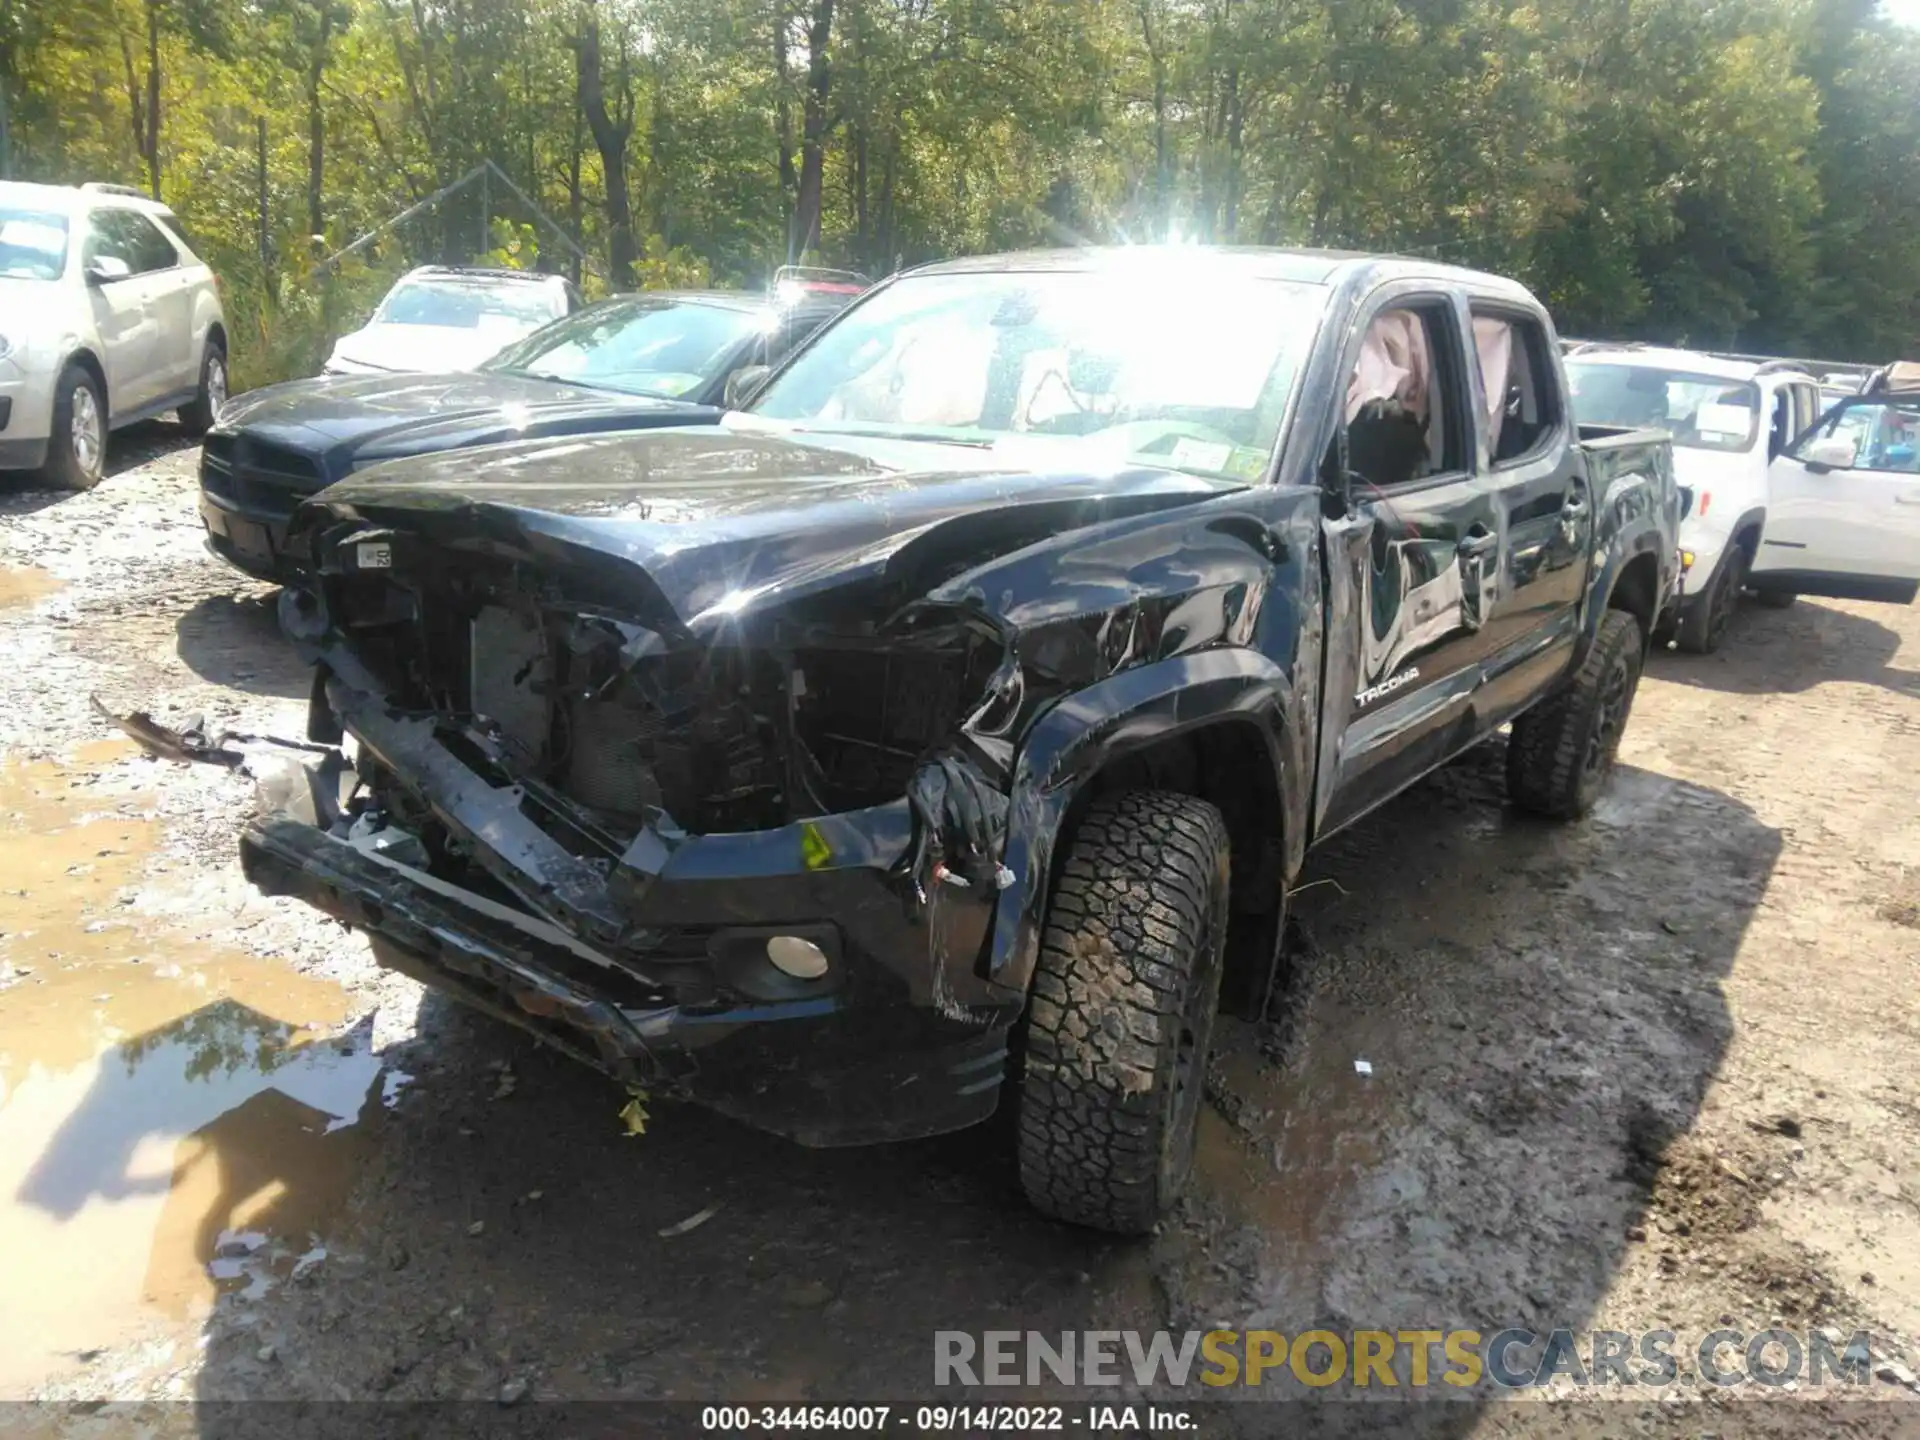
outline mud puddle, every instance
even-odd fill
[[[362,1110],[378,1110],[379,1063],[363,1033],[323,1038],[350,1014],[344,992],[272,964],[221,951],[137,914],[136,885],[156,883],[148,873],[159,832],[135,786],[150,778],[145,762],[123,763],[129,747],[112,742],[82,749],[72,763],[0,761],[0,1256],[0,1396],[17,1396],[104,1349],[198,1322],[224,1290],[244,1301],[325,1254],[319,1238],[344,1201],[355,1173]]]
[[[0,568],[0,609],[29,605],[64,588],[64,582],[47,572],[36,568]]]
[[[1328,1247],[1344,1212],[1374,1177],[1383,1159],[1377,1138],[1388,1131],[1392,1108],[1390,1081],[1355,1068],[1352,1058],[1325,1046],[1303,1046],[1290,1064],[1276,1065],[1257,1051],[1251,1029],[1232,1023],[1217,1040],[1215,1070],[1210,1079],[1216,1102],[1203,1109],[1196,1153],[1197,1184],[1218,1202],[1231,1221],[1256,1236],[1264,1290],[1276,1301],[1310,1314],[1316,1304]]]

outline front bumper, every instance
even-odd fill
[[[45,463],[51,439],[54,377],[28,371],[16,357],[0,362],[0,470],[36,469]]]
[[[242,505],[202,490],[199,507],[210,553],[254,578],[284,584],[297,580],[303,571],[287,551],[287,532],[290,515],[265,507]]]
[[[905,801],[762,832],[673,837],[663,850],[650,829],[634,845],[651,859],[622,861],[605,889],[588,894],[541,843],[507,792],[491,787],[420,723],[362,710],[343,716],[368,755],[432,808],[487,876],[449,879],[383,852],[344,819],[285,811],[251,824],[241,843],[243,870],[264,893],[293,896],[371,935],[380,961],[525,1030],[627,1085],[688,1100],[807,1145],[862,1144],[942,1133],[985,1120],[997,1108],[1010,1034],[1025,997],[978,976],[991,922],[992,899],[939,886],[929,905],[904,905],[900,866],[913,832]],[[765,955],[770,934],[795,934],[818,942],[833,963],[822,980],[801,983],[772,971]],[[537,873],[548,914],[501,898]],[[618,935],[592,924],[554,922],[571,905],[587,916],[617,912]],[[331,779],[306,791],[339,793]]]

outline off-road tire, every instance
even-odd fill
[[[1711,589],[1684,614],[1676,634],[1676,643],[1681,650],[1695,654],[1711,654],[1719,649],[1737,609],[1744,586],[1749,562],[1744,546],[1735,542],[1726,555]]]
[[[1791,607],[1799,598],[1796,592],[1764,590],[1755,592],[1755,598],[1762,607],[1773,609],[1785,609]]]
[[[1215,806],[1186,794],[1132,790],[1095,801],[1074,833],[1048,912],[1026,1025],[1017,1146],[1022,1188],[1036,1208],[1060,1220],[1122,1234],[1145,1233],[1176,1199],[1191,1168],[1210,1039],[1218,1004],[1229,909],[1229,841],[1224,820]]]
[[[185,430],[192,436],[203,436],[212,426],[227,393],[227,359],[224,346],[219,340],[210,338],[203,356],[196,399],[178,410],[178,419]]]
[[[1645,654],[1639,622],[1626,611],[1608,610],[1586,660],[1565,689],[1519,716],[1513,723],[1507,755],[1508,798],[1519,808],[1554,818],[1573,819],[1585,813],[1598,797],[1610,770],[1631,709]]]
[[[106,407],[99,383],[83,366],[70,363],[61,371],[55,391],[48,451],[40,473],[43,480],[55,489],[75,491],[91,490],[103,477],[108,432]],[[76,397],[83,388],[90,399],[97,426],[97,444],[91,461],[77,451],[73,431],[75,411],[81,402]]]

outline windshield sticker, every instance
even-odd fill
[[[1233,457],[1234,447],[1228,443],[1208,442],[1181,436],[1174,445],[1171,456],[1174,467],[1189,468],[1219,473],[1226,471]]]
[[[1729,436],[1745,436],[1752,430],[1755,412],[1743,406],[1709,402],[1701,405],[1694,418],[1694,427],[1699,433]]]

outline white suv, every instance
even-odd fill
[[[1770,504],[1769,466],[1818,419],[1823,408],[1817,378],[1799,363],[1627,345],[1576,345],[1565,359],[1575,415],[1582,424],[1665,428],[1673,434],[1675,477],[1689,496],[1680,534],[1683,590],[1674,638],[1682,649],[1704,654],[1718,648],[1756,562],[1772,559],[1761,550]],[[1759,596],[1765,603],[1780,603],[1783,592],[1766,590]]]
[[[173,409],[196,434],[209,426],[227,394],[226,333],[214,276],[184,240],[178,221],[166,207],[123,187],[0,183],[0,470],[40,468],[46,480],[59,488],[88,489],[102,478],[108,431]]]

